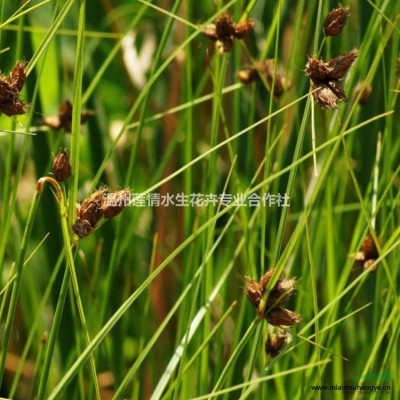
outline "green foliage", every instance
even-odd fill
[[[391,385],[390,398],[398,398],[400,312],[399,281],[400,235],[400,130],[398,125],[400,1],[349,0],[350,14],[339,36],[323,37],[323,20],[336,2],[279,0],[183,1],[33,0],[25,3],[0,1],[0,69],[6,77],[19,59],[27,62],[27,79],[19,97],[29,106],[25,115],[0,116],[0,352],[0,396],[16,399],[97,398],[130,399],[255,398],[298,399],[327,398],[326,392],[311,390],[314,385]],[[302,323],[280,329],[257,317],[257,310],[245,296],[246,276],[257,280],[274,266],[277,273],[265,289],[269,293],[281,274],[298,279],[296,292],[286,306],[302,316]],[[304,72],[308,57],[329,60],[356,48],[361,53],[341,81],[348,100],[327,111],[312,101],[313,84]],[[114,219],[103,218],[86,237],[79,240],[71,229],[77,217],[76,204],[104,185],[113,192],[129,187],[132,193],[130,206]],[[231,50],[222,55],[202,31],[226,10],[235,22],[254,21],[254,31],[244,38],[234,40]],[[200,194],[214,200],[221,195],[270,196],[265,206],[251,207],[236,203],[177,206],[148,205],[150,197]],[[65,147],[71,156],[72,176],[60,185],[49,177],[54,153]],[[236,72],[265,59],[275,59],[272,75],[247,85],[239,81]],[[377,244],[379,256],[368,268],[354,261],[368,233]],[[72,101],[71,132],[50,126],[63,100]],[[265,341],[278,331],[291,339],[276,357],[266,356]],[[369,99],[359,105],[365,87],[373,88]],[[286,196],[291,206],[281,207],[277,195]],[[329,398],[343,398],[343,391],[329,391]],[[88,110],[94,111],[85,124],[80,119]],[[280,95],[272,89],[280,83],[285,89]],[[359,391],[348,395],[359,399]],[[377,398],[388,396],[376,391]]]

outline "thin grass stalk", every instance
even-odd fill
[[[64,272],[64,276],[60,290],[58,299],[51,330],[50,331],[47,344],[44,361],[42,368],[39,384],[37,395],[37,400],[44,400],[46,397],[46,390],[49,379],[50,370],[54,355],[55,347],[57,342],[57,338],[63,313],[66,297],[68,293],[70,280],[70,271],[67,267]]]
[[[4,334],[1,347],[0,364],[0,388],[2,385],[2,381],[3,381],[5,365],[11,336],[12,328],[17,306],[22,277],[23,268],[25,260],[26,252],[30,237],[42,190],[40,185],[38,183],[34,196],[27,221],[21,245],[21,249],[15,268],[15,276],[12,289],[10,302],[6,321],[4,329]]]
[[[15,397],[15,394],[19,384],[19,380],[21,375],[24,364],[27,358],[33,342],[36,335],[36,332],[40,322],[41,322],[40,315],[51,294],[51,290],[53,286],[55,281],[63,262],[65,255],[64,251],[62,251],[55,267],[49,280],[49,283],[44,294],[40,304],[39,310],[35,318],[25,345],[23,352],[21,356],[21,361],[15,375],[11,389],[9,394],[11,398]],[[50,343],[50,342],[48,337],[46,347],[46,354],[49,350],[48,348]],[[41,375],[43,374],[43,370],[44,366],[42,366]]]

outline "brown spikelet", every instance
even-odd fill
[[[18,61],[13,69],[8,76],[0,74],[0,113],[3,113],[9,116],[17,115],[25,113],[25,112],[28,107],[19,97],[20,91],[22,90],[26,80],[26,63],[22,61]]]
[[[349,52],[332,59],[327,62],[315,58],[309,57],[305,70],[305,75],[308,76],[312,80],[315,91],[313,91],[313,99],[317,102],[324,108],[336,108],[339,101],[346,101],[347,99],[344,89],[339,80],[346,74],[353,64],[359,53],[358,49],[354,49]]]
[[[246,276],[245,278],[246,282],[246,288],[245,286],[246,295],[250,302],[257,308],[258,308],[264,292],[264,288],[260,285],[260,283],[255,280],[251,278]]]
[[[296,312],[292,311],[279,307],[275,308],[265,315],[265,317],[270,324],[274,326],[292,326],[301,322],[301,318]]]
[[[254,28],[254,22],[251,20],[247,20],[249,21],[246,21],[235,24],[235,36],[237,39],[241,39],[245,38],[248,34],[252,32]]]
[[[329,80],[337,80],[342,78],[348,71],[353,64],[356,59],[359,55],[359,50],[354,49],[349,52],[343,54],[330,60],[327,64],[330,69],[328,76]]]
[[[267,339],[265,343],[265,352],[268,356],[272,357],[276,357],[282,350],[287,343],[288,342],[288,338],[287,334],[283,333],[273,333],[275,334],[268,335]]]
[[[89,235],[96,227],[103,218],[113,218],[119,214],[129,205],[130,193],[130,189],[128,188],[114,192],[110,192],[106,187],[102,187],[94,192],[79,205],[77,207],[77,218],[72,227],[73,231],[78,237],[83,238]]]
[[[85,220],[89,222],[92,227],[96,225],[103,216],[102,206],[104,201],[105,196],[107,193],[107,189],[103,188],[93,193],[86,199],[82,203],[78,212],[80,218]]]
[[[311,80],[315,83],[325,82],[329,79],[328,75],[330,71],[328,64],[319,59],[311,57],[309,57],[307,62],[305,71],[305,75],[310,77]]]
[[[336,96],[336,95],[327,84],[321,83],[315,85],[315,89],[316,89],[313,93],[313,97],[316,102],[323,108],[331,109],[332,108],[336,108],[337,106],[337,102],[341,100],[341,99]]]
[[[75,222],[72,227],[74,233],[80,238],[84,238],[88,236],[91,232],[93,229],[91,225],[87,220],[80,218],[78,218]]]
[[[22,90],[26,80],[26,66],[28,64],[24,61],[18,61],[13,69],[10,73],[9,80],[10,85],[12,86],[19,92]]]
[[[379,253],[375,242],[372,236],[373,235],[368,234],[364,239],[362,245],[362,251],[364,254],[366,259],[375,259],[379,258]]]
[[[55,178],[58,182],[63,182],[67,179],[68,179],[71,174],[71,166],[68,152],[64,149],[62,149],[58,151],[53,160],[52,171],[51,171]]]
[[[362,265],[364,269],[369,268],[379,257],[379,253],[375,242],[371,234],[368,234],[364,239],[362,243],[361,250],[356,254],[354,258],[356,263]],[[373,272],[378,268],[376,264],[372,270]]]
[[[104,201],[102,205],[102,210],[105,218],[114,218],[124,210],[129,204],[130,196],[130,192],[129,188],[128,188],[115,192],[111,192],[106,195]]]
[[[324,22],[323,29],[325,36],[336,36],[340,34],[347,21],[348,15],[349,17],[349,13],[350,7],[340,7],[329,12]]]
[[[276,269],[272,268],[263,275],[258,282],[252,278],[246,277],[246,294],[251,303],[258,309],[259,317],[265,318],[271,325],[280,326],[280,325],[289,326],[296,324],[301,320],[297,313],[282,308],[283,304],[285,303],[294,295],[297,282],[295,278],[288,279],[283,276],[280,277],[272,288],[266,293],[267,287]],[[265,295],[265,305],[263,309],[260,309],[261,301]]]

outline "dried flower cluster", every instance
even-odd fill
[[[243,22],[238,23],[234,23],[232,19],[228,13],[224,13],[213,23],[208,25],[204,28],[203,33],[210,39],[216,42],[216,46],[220,54],[223,54],[230,51],[233,45],[234,39],[242,39],[246,36],[252,31],[254,26],[254,22],[250,20]]]
[[[63,182],[68,179],[71,174],[71,167],[69,155],[66,149],[60,149],[55,156],[53,160],[52,170],[51,172],[52,174],[58,182]]]
[[[368,234],[364,239],[361,247],[361,251],[355,255],[355,259],[356,263],[361,264],[365,270],[368,268],[379,258],[379,253],[375,242],[372,235]],[[373,270],[374,272],[376,269],[376,265]]]
[[[324,22],[323,31],[326,36],[336,36],[340,34],[347,21],[348,15],[349,17],[349,13],[350,7],[340,7],[329,12]]]
[[[306,65],[305,74],[310,77],[316,90],[313,93],[314,100],[318,102],[323,108],[336,108],[339,101],[346,101],[347,99],[345,92],[341,83],[339,80],[345,75],[353,64],[360,52],[356,49],[351,50],[351,51],[325,62],[319,59],[310,57]]]
[[[25,83],[26,79],[26,62],[22,61],[18,61],[13,69],[8,76],[0,74],[0,113],[4,113],[8,116],[23,114],[28,106],[20,100],[19,95]]]
[[[287,332],[279,330],[279,331],[268,335],[268,336],[265,343],[265,351],[266,355],[273,358],[280,354],[284,347],[288,342],[289,340],[289,336]]]
[[[114,218],[124,210],[128,206],[130,195],[130,191],[128,188],[114,192],[110,192],[105,188],[101,188],[92,194],[77,207],[77,218],[72,227],[75,234],[80,238],[87,237],[96,227],[102,218]]]
[[[59,130],[63,129],[67,132],[71,132],[72,124],[72,114],[73,108],[72,104],[69,100],[65,100],[60,104],[58,116],[44,118],[43,123],[50,128],[55,130]],[[81,114],[81,124],[85,123],[89,118],[91,116],[94,114],[93,111],[88,110]]]
[[[295,278],[287,279],[282,275],[267,294],[265,292],[269,282],[274,273],[275,269],[273,268],[264,274],[258,282],[250,277],[246,277],[246,294],[251,303],[258,309],[259,316],[266,319],[271,325],[278,326],[291,326],[301,322],[301,317],[295,312],[281,307],[294,295],[297,282]],[[265,294],[266,294],[266,298],[265,307],[260,308],[260,304]]]
[[[248,66],[237,73],[237,76],[241,82],[247,84],[264,79],[267,84],[275,97],[278,98],[282,95],[285,89],[285,81],[281,74],[275,69],[275,63],[273,59],[267,59],[262,62],[258,62],[253,65]]]

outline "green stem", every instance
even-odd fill
[[[35,193],[25,229],[24,235],[22,240],[21,249],[15,268],[15,277],[12,290],[9,308],[5,325],[3,339],[1,347],[0,366],[0,388],[1,386],[4,374],[5,365],[14,317],[16,312],[17,302],[22,280],[22,274],[26,252],[32,228],[35,215],[37,210],[40,197],[42,190],[42,182],[39,180]]]
[[[65,270],[61,288],[60,291],[51,331],[48,340],[47,348],[42,372],[37,396],[37,400],[44,399],[46,386],[50,370],[50,366],[54,352],[57,337],[60,325],[65,302],[68,291],[70,279],[69,268],[65,269]]]

